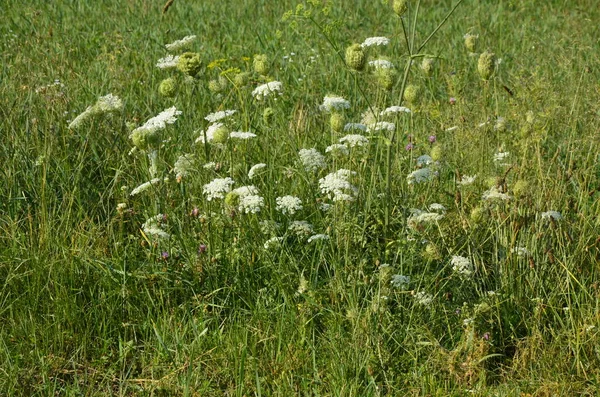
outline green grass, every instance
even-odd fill
[[[596,27],[600,16],[594,1],[463,1],[420,53],[436,59],[431,76],[423,74],[419,53],[404,80],[410,42],[416,50],[452,9],[450,2],[410,0],[409,13],[402,18],[409,39],[407,44],[400,19],[381,1],[331,2],[326,9],[292,1],[175,2],[165,14],[161,3],[135,0],[106,2],[30,2],[8,2],[0,21],[0,395],[86,395],[211,396],[325,395],[348,396],[409,395],[553,396],[596,395],[600,378],[600,273],[600,53]],[[325,95],[342,95],[352,105],[344,113],[345,122],[359,122],[366,110],[404,104],[413,112],[394,117],[396,132],[363,133],[370,143],[336,159],[324,150],[347,134],[331,128],[330,115],[318,109]],[[381,88],[373,71],[355,72],[343,63],[346,47],[372,36],[390,37],[389,46],[370,48],[370,60],[383,55],[397,66],[390,90]],[[234,188],[254,184],[265,203],[258,214],[242,214],[235,197],[208,201],[202,187],[218,177],[235,179]],[[167,55],[164,45],[191,34],[199,36],[188,49],[201,55],[202,68],[193,80],[177,70],[156,69],[157,60]],[[248,141],[230,139],[223,145],[193,143],[209,125],[204,116],[225,108],[238,111],[226,121],[231,131],[251,131],[258,136]],[[131,131],[172,105],[183,113],[160,133],[160,141],[152,147],[132,151]],[[357,189],[354,201],[335,203],[319,190],[319,179],[341,168],[357,172],[349,180]],[[74,129],[68,123],[109,92],[123,99],[123,110],[93,116]],[[409,185],[407,176],[418,168],[417,158],[428,153],[435,159],[433,180]],[[310,173],[300,165],[299,150],[314,147],[326,156],[325,168]],[[410,209],[426,210],[434,202],[447,208],[441,221],[414,225]],[[478,55],[487,49],[501,59],[491,80],[483,81],[477,72]],[[283,95],[276,100],[254,101],[251,91],[271,79],[283,83]],[[315,234],[326,234],[330,239],[312,242],[287,230],[292,221],[309,221]],[[167,216],[162,228],[172,236],[163,241],[142,230],[145,221],[159,213]],[[299,196],[304,209],[290,216],[277,211],[276,197]],[[191,171],[178,182],[172,168],[183,153],[195,160]],[[470,276],[459,275],[450,264],[455,255],[468,258],[475,268]],[[420,87],[420,97],[414,104],[401,103],[403,83]],[[266,54],[270,68],[267,77],[253,71],[253,55]],[[172,76],[178,85],[173,98],[159,95],[160,82]],[[479,34],[477,54],[471,57],[464,45],[464,33]],[[482,195],[494,187],[511,196],[507,201],[483,200]],[[162,181],[134,197],[129,192],[155,176]],[[256,163],[267,164],[262,173],[251,181],[246,172]],[[238,72],[248,72],[249,84],[237,87],[231,81]],[[392,275],[411,276],[407,288],[394,287]],[[462,175],[478,175],[471,186],[456,186]],[[548,222],[541,213],[559,210],[563,219]],[[222,74],[225,86],[217,93],[208,88]],[[279,247],[263,247],[270,237],[283,237]],[[419,292],[430,295],[431,303],[419,305]],[[495,153],[511,152],[503,162],[494,161]],[[156,149],[155,172],[147,154]],[[498,117],[505,118],[506,128],[494,128]],[[268,120],[262,117],[267,106],[274,112]],[[517,256],[517,247],[527,248],[528,255]],[[204,169],[207,162],[217,162],[217,169]],[[333,204],[329,212],[319,209],[322,203]]]

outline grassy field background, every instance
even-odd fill
[[[161,2],[132,0],[85,2],[8,1],[0,21],[0,395],[120,395],[177,396],[324,395],[349,396],[408,395],[556,396],[597,395],[600,375],[600,39],[597,32],[600,13],[594,1],[463,1],[413,61],[406,83],[419,88],[419,97],[410,103],[402,100],[404,68],[412,42],[416,50],[452,9],[450,1],[411,1],[402,21],[384,1],[329,2],[267,1],[174,1],[165,13]],[[330,126],[330,115],[319,109],[325,95],[342,95],[351,105],[342,115],[344,122],[360,122],[367,110],[404,104],[413,112],[394,116],[395,132],[367,132],[369,145],[350,149],[347,156],[333,157],[324,151],[347,133]],[[397,66],[391,87],[382,88],[375,71],[354,71],[343,63],[346,47],[372,36],[386,36],[391,44],[368,49],[370,58],[385,57]],[[203,189],[211,180],[230,176],[239,186],[255,185],[265,203],[258,214],[245,214],[236,206],[240,197],[208,201]],[[194,78],[154,66],[167,53],[164,46],[187,35],[198,35],[188,50],[200,54],[202,69]],[[193,143],[209,125],[204,116],[225,108],[238,110],[227,128],[256,133],[250,141],[229,140],[223,145]],[[183,113],[166,129],[156,147],[135,150],[129,132],[172,105]],[[352,170],[356,194],[352,202],[334,202],[319,189],[319,179],[339,169]],[[109,92],[123,99],[122,111],[94,117],[75,129],[68,123]],[[171,238],[162,242],[141,231],[144,221],[163,213]],[[298,152],[312,147],[327,155],[324,168],[311,173],[302,166]],[[250,92],[271,79],[282,82],[283,95],[257,102]],[[489,49],[499,60],[487,82],[478,75],[478,56]],[[301,197],[304,208],[293,216],[277,210],[276,198],[286,195]],[[432,212],[431,203],[443,204],[443,219],[415,224],[412,208]],[[411,184],[406,176],[421,168],[421,155],[431,155],[431,179]],[[173,168],[183,153],[194,159],[189,174],[177,181]],[[179,86],[173,98],[159,95],[159,84],[172,76]],[[148,191],[131,197],[132,189],[158,175],[162,181]],[[457,274],[452,257],[469,258],[472,274]],[[267,55],[268,73],[252,71],[255,54]],[[305,235],[288,228],[296,221],[308,221],[313,230]],[[464,34],[479,35],[474,56],[465,48]],[[267,164],[260,178],[249,180],[248,171],[256,163]],[[436,59],[430,75],[419,68],[424,57]],[[232,76],[247,71],[248,84],[234,85]],[[490,191],[511,196],[506,200],[481,198]],[[463,175],[478,175],[472,185],[457,185]],[[270,237],[282,237],[279,248],[263,247]],[[396,275],[410,276],[410,284],[399,288]],[[306,242],[310,234],[326,234],[328,239]],[[500,153],[510,153],[504,161],[493,160]],[[155,163],[146,155],[155,150]],[[541,215],[556,210],[561,216]]]

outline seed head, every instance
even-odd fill
[[[343,129],[345,125],[345,119],[344,115],[340,113],[335,112],[331,114],[330,119],[330,125],[333,131],[337,132],[341,132]]]
[[[347,48],[345,54],[345,61],[348,66],[349,67],[357,71],[362,71],[365,67],[367,58],[365,52],[363,48],[360,44],[353,44]]]
[[[417,102],[420,96],[420,90],[418,86],[410,84],[405,88],[404,97],[404,98],[407,102],[412,104]]]
[[[495,54],[487,51],[480,55],[478,63],[478,71],[480,75],[483,80],[489,80],[492,76],[494,72],[496,57],[495,59]]]
[[[393,10],[397,15],[401,17],[407,12],[408,8],[407,4],[407,0],[394,0],[393,3]]]
[[[259,54],[254,56],[253,65],[255,72],[263,76],[267,75],[269,71],[269,64],[267,56],[264,54]]]
[[[159,88],[159,94],[168,98],[173,98],[171,97],[175,96],[176,90],[176,83],[174,79],[172,78],[167,78],[160,83]]]
[[[186,52],[186,53],[180,55],[177,62],[177,69],[183,73],[189,76],[193,77],[200,71],[201,65],[201,61],[199,53]]]

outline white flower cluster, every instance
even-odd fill
[[[142,229],[145,234],[149,236],[155,237],[159,239],[169,239],[170,235],[166,232],[163,229],[165,222],[166,218],[163,214],[159,214],[146,220],[146,222],[142,225]]]
[[[299,211],[303,208],[301,199],[297,197],[289,195],[284,196],[276,198],[276,209],[284,214],[288,214],[292,215]]]
[[[451,260],[452,269],[456,272],[463,276],[471,276],[474,271],[473,265],[470,259],[460,256],[453,256]]]
[[[383,59],[379,59],[375,60],[369,61],[368,65],[376,69],[388,69],[395,68],[395,65],[391,62],[387,60]]]
[[[273,81],[261,85],[257,87],[253,90],[252,95],[256,100],[261,100],[273,94],[277,94],[282,95],[282,90],[283,86],[281,82],[277,81]]]
[[[486,201],[491,201],[498,200],[505,201],[511,199],[511,197],[507,194],[503,192],[500,188],[496,186],[492,186],[489,190],[485,191],[482,195],[482,199]]]
[[[273,237],[269,239],[264,243],[264,248],[267,250],[273,249],[279,247],[281,244],[283,240],[283,237]]]
[[[238,209],[241,213],[248,214],[250,213],[255,214],[259,212],[264,205],[264,198],[258,195],[251,194],[253,195],[248,195],[240,196],[239,201]]]
[[[374,132],[384,130],[386,130],[390,132],[394,131],[396,127],[395,124],[390,122],[381,121],[368,125],[367,130],[369,132]]]
[[[423,167],[425,168],[418,169],[410,173],[407,177],[408,184],[417,184],[433,180],[435,175],[433,171],[427,167]]]
[[[342,110],[350,108],[350,102],[342,97],[338,96],[325,96],[324,99],[323,104],[319,106],[319,109],[323,111],[329,112],[333,110]]]
[[[236,113],[236,110],[223,110],[225,111],[220,111],[213,113],[207,115],[204,119],[210,122],[211,123],[215,123]]]
[[[220,128],[224,127],[224,124],[222,123],[217,122],[217,123],[212,124],[208,127],[206,131],[201,131],[198,137],[195,141],[195,143],[200,143],[204,144],[212,141],[214,137],[215,132]]]
[[[166,70],[176,68],[177,64],[179,60],[179,56],[177,56],[169,55],[165,57],[158,60],[155,66],[160,69]]]
[[[347,144],[350,148],[366,146],[369,142],[368,138],[362,135],[358,134],[349,134],[339,139],[339,142],[343,144]]]
[[[518,246],[519,247],[514,247],[511,249],[511,253],[515,253],[517,256],[522,257],[530,256],[531,254],[527,248]]]
[[[252,166],[249,171],[248,174],[249,179],[253,179],[260,171],[266,167],[266,164],[264,163],[259,163]]]
[[[403,290],[407,290],[409,283],[410,285],[410,277],[405,275],[395,274],[397,275],[393,275],[390,282],[393,287]]]
[[[120,111],[123,109],[123,105],[122,100],[118,97],[111,93],[107,95],[99,97],[95,105],[87,107],[85,111],[80,114],[74,119],[70,123],[68,127],[70,129],[74,129],[76,128],[89,118],[95,115]]]
[[[229,177],[224,178],[217,178],[207,184],[203,186],[203,193],[207,195],[207,200],[210,201],[217,198],[222,200],[226,194],[231,191],[231,187],[235,182]]]
[[[313,232],[313,226],[309,223],[306,221],[294,221],[289,224],[288,231],[289,231],[299,237],[305,237],[311,235]]]
[[[312,148],[310,149],[301,149],[299,152],[300,162],[307,172],[315,172],[321,169],[326,167],[325,157],[316,149]]]
[[[414,296],[415,302],[419,305],[424,306],[428,306],[432,303],[433,299],[432,295],[427,293],[424,291],[418,291]]]
[[[166,44],[165,47],[168,51],[173,52],[178,51],[185,48],[186,47],[195,40],[197,36],[195,35],[190,35],[178,40],[177,40],[169,44]]]
[[[307,241],[309,244],[315,241],[325,241],[330,239],[330,237],[328,235],[324,234],[317,234],[310,236]]]
[[[499,153],[494,154],[494,162],[499,162],[504,160],[511,154],[508,152],[497,152]]]
[[[416,161],[418,167],[421,167],[429,165],[433,163],[433,160],[431,156],[427,155],[422,155],[417,158]]]
[[[334,201],[353,201],[358,193],[358,189],[347,180],[352,176],[356,174],[356,172],[344,169],[339,170],[329,174],[319,180],[319,186],[323,194],[327,194]]]
[[[229,136],[234,139],[249,140],[247,139],[255,138],[257,135],[253,133],[249,132],[243,132],[233,131],[235,132],[231,132]]]
[[[438,222],[445,217],[444,215],[437,212],[430,212],[424,211],[417,209],[411,209],[411,215],[407,219],[407,223],[409,227],[413,229],[417,229],[421,226],[424,225]]]
[[[160,178],[155,178],[150,181],[143,183],[135,188],[134,188],[130,194],[130,196],[134,196],[147,190],[153,185],[155,185],[162,181],[161,180]]]
[[[367,127],[365,124],[359,123],[347,123],[344,127],[344,131],[359,130],[365,132],[367,131]]]
[[[172,124],[176,122],[178,116],[182,114],[182,112],[177,110],[174,106],[163,111],[156,116],[150,119],[143,125],[139,127],[132,131],[131,136],[137,133],[150,134],[162,129],[166,128],[167,124]]]
[[[551,221],[549,220],[559,221],[563,219],[563,218],[560,212],[552,210],[550,211],[549,211],[541,213],[541,219]]]
[[[401,106],[392,106],[387,108],[379,114],[383,116],[387,115],[403,113],[411,113],[411,111],[409,108]]]
[[[388,45],[390,41],[388,38],[384,37],[370,37],[365,39],[365,41],[360,46],[364,48],[374,46],[384,46]]]
[[[347,146],[344,144],[334,144],[329,146],[328,146],[325,151],[327,153],[331,153],[334,155],[345,156],[349,154],[349,150]]]
[[[476,175],[472,176],[464,175],[461,178],[461,180],[457,182],[457,185],[461,186],[465,186],[473,184],[476,178]]]
[[[174,165],[173,170],[176,174],[176,178],[179,180],[184,177],[188,175],[190,170],[194,167],[194,160],[191,154],[185,154],[180,156],[177,160]]]

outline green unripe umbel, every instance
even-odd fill
[[[145,150],[149,147],[157,145],[160,143],[160,135],[158,131],[154,131],[150,132],[148,130],[139,128],[133,131],[131,137],[133,144],[139,149]]]
[[[431,155],[432,160],[437,161],[441,160],[441,159],[443,155],[442,147],[438,144],[437,144],[433,146],[430,152],[430,157]]]
[[[265,109],[263,113],[263,120],[266,124],[270,124],[270,123],[272,120],[275,113],[275,111],[271,108],[269,107]]]
[[[345,125],[345,119],[344,115],[340,113],[335,112],[331,114],[330,119],[330,125],[333,131],[337,132],[341,132],[343,129]]]
[[[364,50],[360,44],[353,44],[346,49],[345,56],[345,61],[347,66],[357,71],[362,71],[365,67],[367,58]]]
[[[189,76],[193,77],[200,71],[201,67],[201,60],[199,54],[190,52],[185,53],[180,55],[177,64],[177,69],[183,73]]]
[[[482,222],[485,218],[485,209],[481,207],[475,207],[471,212],[470,217],[471,221],[476,224]]]
[[[492,76],[494,72],[496,57],[495,59],[495,54],[487,51],[480,55],[478,63],[478,71],[480,75],[483,80],[489,80]]]
[[[393,3],[393,10],[399,17],[403,16],[406,12],[408,8],[407,4],[407,0],[394,0]]]
[[[419,98],[420,90],[418,86],[414,85],[409,85],[405,88],[404,97],[404,98],[407,102],[412,104],[417,102]]]
[[[212,141],[218,144],[222,144],[226,143],[229,137],[229,130],[225,127],[223,126],[219,128],[214,132]]]
[[[237,206],[239,202],[239,194],[235,192],[231,191],[226,195],[224,200],[225,204],[231,207],[237,207]]]
[[[247,72],[243,72],[236,74],[233,79],[233,83],[237,88],[242,87],[247,85],[249,81],[249,73]]]
[[[382,88],[386,90],[391,90],[396,80],[397,73],[395,69],[389,68],[383,68],[376,70],[375,75],[377,84]]]
[[[464,40],[465,46],[470,53],[475,53],[477,43],[478,35],[473,35],[468,33],[464,35]]]
[[[160,83],[159,87],[159,91],[160,95],[170,98],[174,97],[175,96],[176,90],[176,83],[174,79],[172,78],[167,78]]]
[[[254,56],[253,65],[255,72],[261,75],[265,76],[268,74],[269,70],[269,65],[267,56],[263,54],[259,54]]]
[[[435,61],[434,59],[430,58],[424,58],[421,65],[421,68],[423,72],[426,76],[430,76],[432,74]]]
[[[526,196],[529,191],[529,183],[525,180],[518,180],[514,185],[512,189],[513,192],[516,197],[521,197]]]

